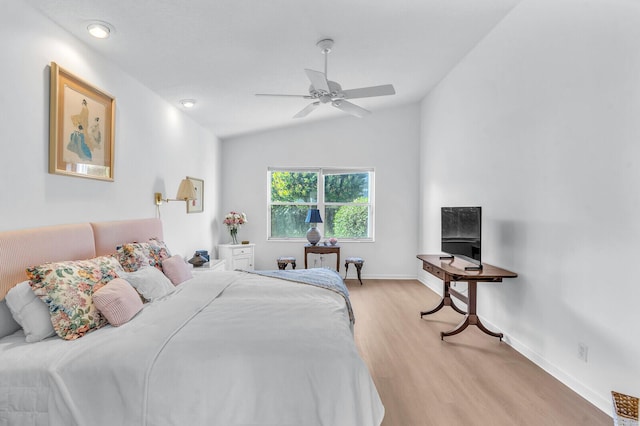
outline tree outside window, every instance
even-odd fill
[[[270,202],[271,238],[304,238],[308,227],[305,221],[308,209],[317,208],[318,178],[317,172],[309,171],[276,171],[270,171]]]
[[[333,237],[343,240],[373,240],[372,226],[373,206],[372,199],[373,169],[355,169],[347,170],[325,169],[296,170],[286,169],[270,169],[269,174],[269,182],[270,198],[269,202],[270,232],[269,239],[304,239],[309,225],[304,222],[308,209],[317,207],[322,212],[323,224],[317,225],[325,238]]]

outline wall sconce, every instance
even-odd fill
[[[166,199],[162,198],[162,193],[156,192],[154,196],[156,206],[160,206],[163,202],[176,201],[183,201],[188,202],[188,201],[197,199],[196,189],[190,179],[183,179],[181,182],[175,199]]]

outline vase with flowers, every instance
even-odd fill
[[[237,235],[238,230],[240,226],[246,223],[247,219],[245,213],[241,213],[232,211],[225,216],[223,223],[227,226],[232,239],[232,244],[238,244]]]

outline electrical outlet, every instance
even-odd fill
[[[588,347],[586,344],[578,342],[578,358],[585,362],[586,363],[588,359]]]

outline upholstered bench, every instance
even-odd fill
[[[278,267],[281,271],[282,270],[286,269],[287,264],[291,264],[293,269],[297,268],[296,267],[296,258],[294,257],[279,257],[277,260]]]
[[[361,278],[361,270],[363,266],[364,261],[362,258],[358,257],[348,257],[345,261],[345,279],[347,278],[348,268],[349,264],[353,264],[356,268],[358,280],[359,280],[361,285],[363,284]]]

